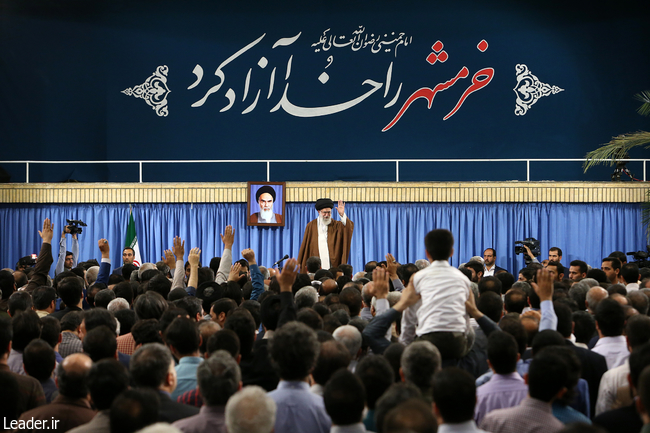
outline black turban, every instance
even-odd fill
[[[327,198],[322,198],[317,200],[315,206],[317,211],[319,211],[325,208],[334,208],[334,203],[331,199]]]
[[[276,198],[276,193],[274,189],[270,186],[269,185],[265,185],[263,186],[257,190],[256,195],[256,201],[260,202],[259,201],[261,194],[266,193],[270,194],[272,197],[274,202]]]

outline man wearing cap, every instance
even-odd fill
[[[276,192],[270,185],[264,185],[256,191],[256,200],[260,206],[260,211],[251,215],[250,219],[251,223],[257,223],[270,224],[275,223],[282,224],[282,215],[274,213],[273,207],[276,197]]]
[[[322,269],[327,269],[347,263],[349,254],[354,224],[345,214],[345,203],[339,199],[337,208],[341,221],[332,220],[333,201],[328,198],[322,198],[317,200],[315,207],[319,214],[317,219],[311,221],[307,224],[298,257],[299,262],[304,268],[309,257],[316,256],[320,257]]]

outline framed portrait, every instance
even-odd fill
[[[247,225],[269,227],[285,226],[285,200],[286,182],[253,182],[249,181],[247,184],[247,200],[248,204],[247,209]]]

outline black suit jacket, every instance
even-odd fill
[[[565,340],[567,345],[573,350],[581,361],[582,369],[582,378],[588,381],[590,398],[590,407],[592,418],[595,414],[595,408],[597,400],[599,387],[602,375],[608,370],[605,357],[595,352],[576,346],[569,340]]]
[[[160,404],[158,421],[163,422],[172,423],[178,420],[192,416],[193,416],[199,413],[200,409],[194,406],[187,405],[172,401],[170,397],[166,392],[158,391],[160,398]]]

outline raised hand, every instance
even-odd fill
[[[387,263],[386,268],[390,276],[390,279],[393,280],[397,278],[397,271],[398,265],[395,259],[392,254],[388,253],[385,257]]]
[[[110,256],[110,247],[108,242],[106,239],[102,238],[102,239],[98,240],[98,246],[103,258],[109,258]]]
[[[240,277],[241,264],[239,262],[235,262],[231,267],[231,269],[228,277],[228,281],[238,281]]]
[[[180,236],[176,236],[173,240],[173,251],[176,258],[176,260],[181,260],[182,262],[184,258],[185,246],[185,242],[181,240]],[[173,268],[173,264],[171,267]]]
[[[43,243],[51,243],[53,236],[53,225],[50,220],[49,218],[46,218],[43,223],[43,227],[42,231],[38,231],[39,234],[43,240]]]
[[[256,264],[256,259],[254,251],[252,249],[248,248],[249,249],[244,249],[241,253],[243,258],[247,260],[249,263],[249,265]]]
[[[201,250],[198,248],[192,248],[189,255],[188,260],[191,266],[194,267],[198,267],[200,259]]]
[[[338,200],[337,210],[341,218],[344,215],[345,211],[345,204],[342,200]]]
[[[221,238],[227,249],[232,249],[232,246],[234,242],[234,237],[235,231],[230,224],[225,229],[225,234],[221,234]]]
[[[386,298],[389,291],[389,285],[388,281],[389,275],[384,268],[376,267],[373,271],[372,287],[371,294],[380,299]]]
[[[171,250],[168,249],[164,251],[164,255],[162,257],[162,261],[171,269],[175,269],[175,265],[176,259],[175,261],[174,255]]]
[[[537,274],[536,283],[531,283],[532,286],[536,293],[539,297],[541,301],[552,300],[553,293],[554,287],[553,278],[550,272],[545,269],[538,269]]]
[[[290,258],[285,264],[280,274],[277,278],[279,284],[282,292],[292,292],[292,287],[299,271],[299,266],[297,260],[294,258]]]

